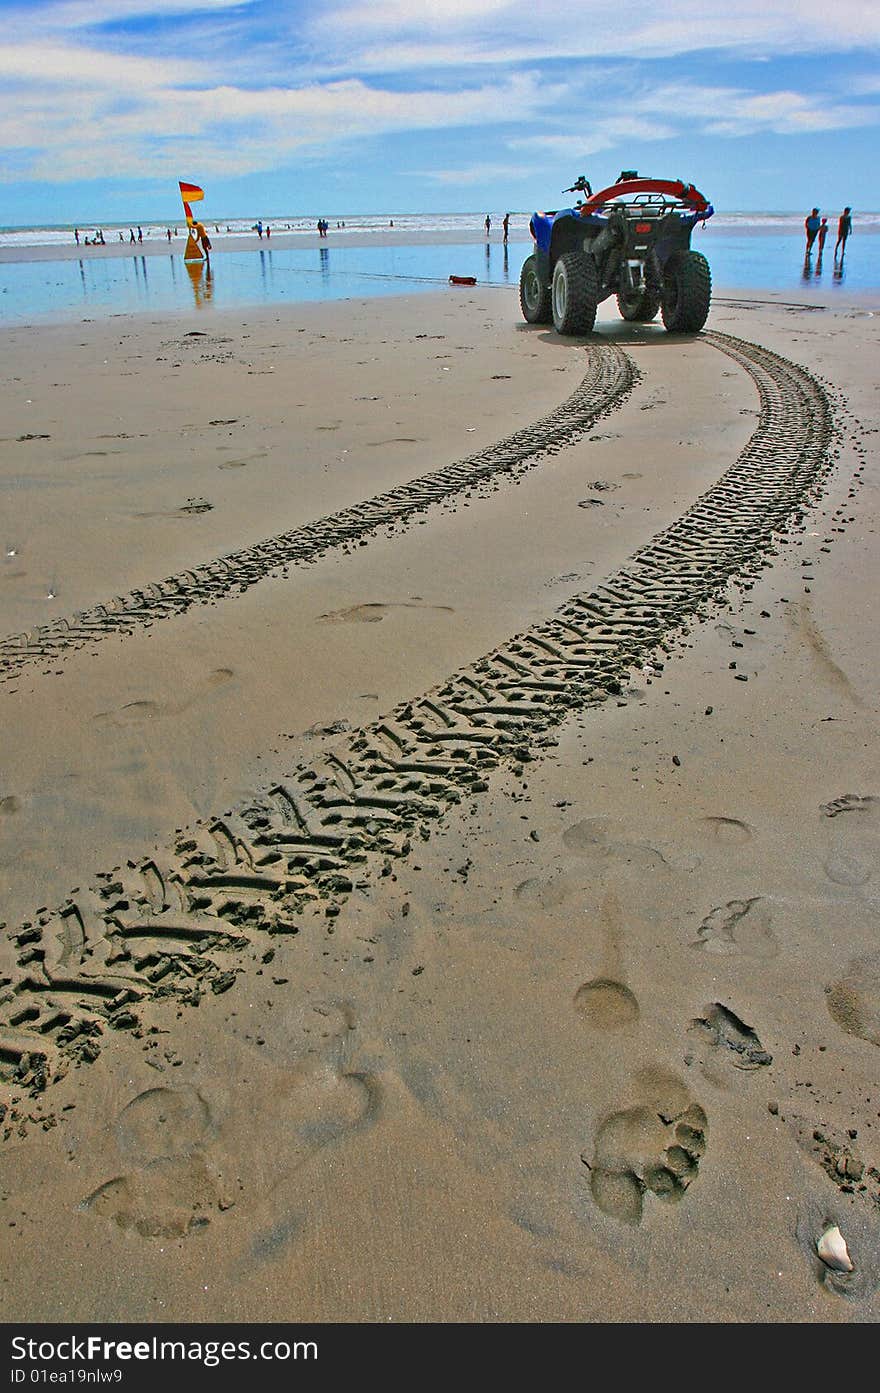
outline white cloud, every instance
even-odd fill
[[[549,100],[561,100],[564,88],[549,88],[533,74],[516,73],[506,79],[452,92],[387,89],[355,79],[291,88],[248,89],[227,85],[194,88],[149,86],[142,89],[129,80],[124,94],[97,84],[83,91],[82,66],[77,81],[28,90],[0,129],[6,147],[34,151],[28,177],[61,181],[137,173],[139,178],[166,177],[184,162],[195,161],[201,169],[240,174],[273,168],[286,158],[336,146],[351,153],[357,140],[399,131],[483,127],[502,112],[512,118],[530,122]]]
[[[632,98],[631,106],[634,111],[666,117],[673,111],[681,118],[696,123],[699,129],[707,133],[728,136],[743,136],[757,133],[796,134],[850,128],[880,124],[880,106],[840,102],[822,92],[803,93],[787,90],[756,93],[730,87],[695,86],[691,84],[664,84]]]
[[[0,47],[0,76],[15,93],[0,119],[0,146],[17,155],[0,177],[69,180],[117,176],[162,177],[185,165],[230,176],[267,169],[327,152],[352,158],[359,140],[398,133],[520,125],[521,133],[496,146],[498,178],[508,178],[507,151],[539,174],[548,160],[572,161],[628,142],[661,140],[694,132],[730,138],[766,132],[789,134],[854,128],[880,122],[878,108],[869,100],[880,88],[871,74],[823,92],[791,90],[776,79],[773,63],[754,63],[754,87],[658,80],[673,65],[652,62],[650,83],[638,59],[684,58],[675,72],[697,71],[686,56],[705,46],[756,59],[880,45],[880,3],[838,0],[665,0],[660,10],[639,0],[428,0],[318,0],[313,5],[265,0],[34,0],[5,8]],[[434,169],[439,184],[478,182],[495,164]]]
[[[90,86],[98,89],[125,92],[133,87],[156,89],[203,78],[207,71],[196,61],[171,61],[119,55],[80,45],[47,43],[0,44],[0,76],[21,83],[32,81],[41,85],[56,84],[61,88],[68,86]]]
[[[413,69],[454,62],[534,62],[551,59],[668,57],[708,49],[776,56],[880,46],[880,5],[862,0],[706,0],[665,0],[659,7],[640,0],[482,0],[362,0],[347,0],[316,15],[309,27],[315,39],[330,36],[328,63],[354,63],[364,71]]]

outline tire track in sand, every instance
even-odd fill
[[[193,606],[246,590],[287,565],[312,563],[331,550],[357,543],[382,527],[407,522],[436,504],[488,482],[496,476],[522,474],[548,455],[573,444],[628,396],[639,377],[633,362],[618,346],[609,343],[588,346],[586,375],[573,393],[546,416],[476,453],[343,510],[239,550],[81,612],[22,633],[0,638],[0,682],[14,679],[27,665],[50,661],[54,666],[74,649],[113,635],[126,635],[157,620],[183,614]]]
[[[703,337],[750,373],[761,401],[757,429],[733,465],[683,516],[640,549],[597,589],[566,601],[548,620],[521,633],[424,696],[398,706],[385,718],[344,736],[334,748],[289,773],[222,816],[195,824],[155,857],[133,856],[60,905],[9,931],[16,966],[0,983],[0,1067],[19,1090],[38,1092],[73,1064],[93,1060],[115,1030],[141,1030],[139,1011],[153,999],[170,996],[195,1005],[206,992],[224,992],[272,935],[294,935],[317,915],[331,922],[356,884],[368,876],[388,874],[450,805],[488,790],[487,775],[503,761],[520,766],[556,740],[551,729],[573,711],[601,703],[684,623],[723,595],[728,579],[749,577],[764,566],[776,531],[800,515],[831,457],[832,420],[827,396],[808,372],[764,348],[714,331]]]

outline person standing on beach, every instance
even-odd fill
[[[828,230],[827,222],[827,218],[823,217],[821,220],[818,235],[818,247],[819,257],[821,258],[823,253]]]
[[[503,227],[503,242],[508,243],[509,223],[510,214],[506,213],[504,217],[502,225]]]
[[[819,209],[815,206],[805,220],[806,244],[806,252],[808,256],[811,253],[820,225]]]
[[[138,242],[141,243],[143,242],[143,234],[142,230],[140,226],[138,226]]]
[[[78,247],[80,243],[79,231],[75,227],[74,232],[75,243]]]
[[[840,258],[842,262],[845,251],[846,242],[852,230],[851,211],[851,206],[846,206],[839,218],[838,223],[838,231],[837,242],[835,246],[834,258],[837,260],[838,254],[838,248],[840,248]]]
[[[491,223],[490,217],[487,213],[485,220],[485,228],[487,240],[489,239]]]

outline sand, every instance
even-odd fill
[[[714,305],[705,336],[680,341],[604,310],[589,343],[522,325],[513,290],[455,289],[419,297],[223,313],[126,319],[3,331],[0,820],[2,1147],[3,1302],[6,1320],[874,1321],[880,1312],[877,876],[880,822],[874,607],[878,309],[862,298],[801,309],[744,291]],[[815,1256],[815,1241],[832,1222],[844,1233],[855,1270],[834,1276]]]

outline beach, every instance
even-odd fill
[[[523,323],[514,283],[365,299],[185,309],[2,327],[0,694],[4,717],[0,793],[0,1139],[4,1318],[24,1321],[317,1321],[866,1322],[880,1316],[880,956],[877,949],[880,795],[875,627],[879,293],[812,287],[809,296],[725,284],[701,336],[624,322],[607,301],[589,340]],[[837,1225],[853,1267],[835,1271],[817,1257],[818,1240]]]

